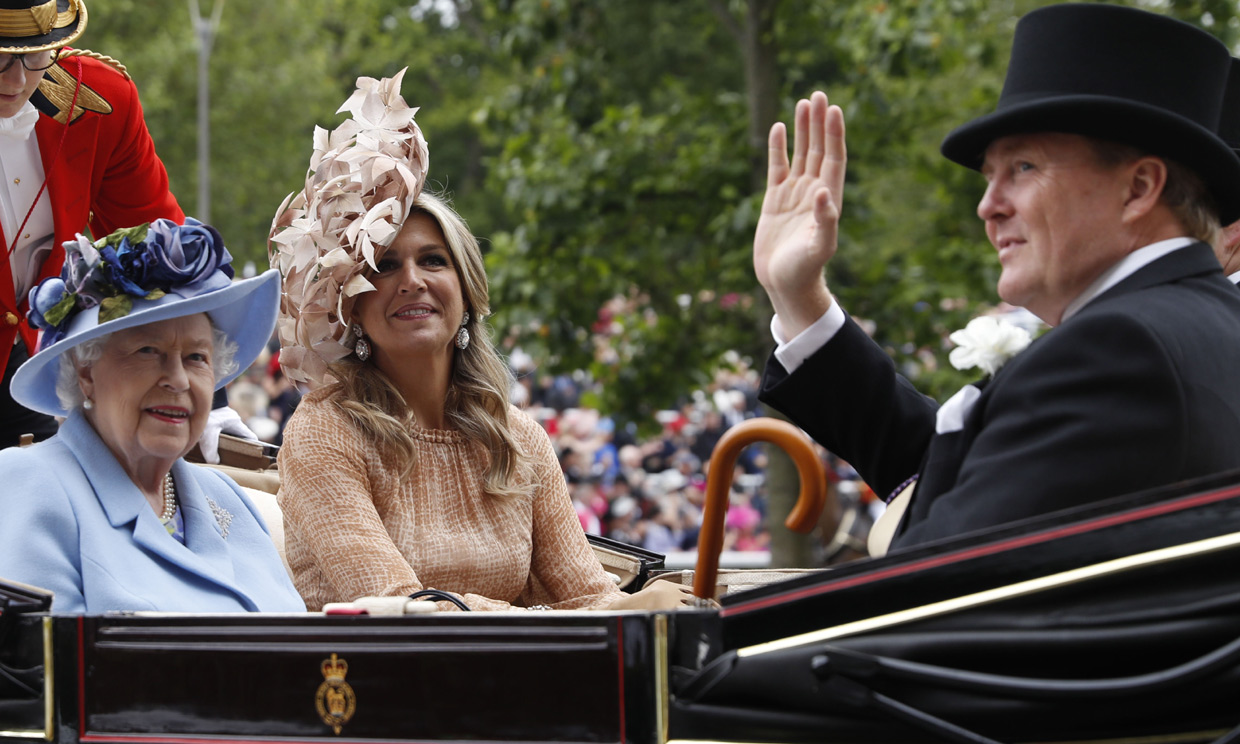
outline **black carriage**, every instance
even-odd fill
[[[665,613],[622,612],[439,613],[400,617],[297,615],[149,615],[61,616],[46,612],[50,599],[36,589],[6,584],[0,626],[0,742],[108,743],[281,741],[420,742],[433,741],[662,742],[677,741],[778,742],[1207,742],[1240,738],[1240,473],[1138,494],[794,578],[722,598],[722,608]]]

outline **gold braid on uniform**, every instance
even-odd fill
[[[78,81],[69,70],[57,63],[51,66],[46,72],[38,87],[38,91],[57,109],[54,119],[62,124],[77,119],[86,111],[107,115],[113,111],[112,106],[94,90],[84,83],[78,89]],[[123,65],[111,57],[87,50],[77,49],[65,49],[57,62],[76,56],[84,56],[99,60],[119,71],[126,79],[131,79]],[[75,90],[77,90],[77,103],[71,118],[66,112],[73,100]]]
[[[0,10],[0,36],[11,37],[30,37],[47,35],[51,30],[68,27],[78,22],[79,10],[85,11],[75,0],[71,0],[65,12],[58,12],[56,0],[47,0],[47,2],[29,8],[7,9]]]
[[[59,59],[62,60],[75,56],[86,56],[103,62],[114,68],[124,76],[128,80],[132,78],[128,73],[126,66],[121,63],[117,60],[108,56],[90,50],[82,49],[65,49],[59,54]]]

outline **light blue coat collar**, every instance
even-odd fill
[[[81,412],[73,411],[60,428],[59,435],[81,466],[95,494],[107,494],[99,501],[112,527],[132,529],[134,542],[141,548],[237,594],[250,607],[257,607],[255,600],[239,590],[232,561],[225,558],[228,551],[222,529],[198,481],[194,466],[178,458],[172,469],[185,526],[187,544],[183,545],[171,537],[140,491]]]

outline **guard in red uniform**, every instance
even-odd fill
[[[83,0],[8,0],[0,3],[0,369],[5,370],[0,387],[0,448],[15,445],[23,432],[42,440],[56,432],[55,420],[17,405],[9,396],[9,380],[19,365],[35,350],[36,332],[26,324],[27,294],[40,280],[60,273],[64,259],[62,244],[87,228],[96,236],[163,217],[182,223],[185,216],[169,189],[166,169],[157,156],[143,117],[136,88],[120,64],[103,56],[67,47],[85,31],[88,15]]]

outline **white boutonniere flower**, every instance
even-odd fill
[[[949,359],[953,366],[960,370],[977,368],[987,375],[992,377],[1006,361],[1026,347],[1032,340],[1030,333],[1024,329],[991,316],[983,316],[971,320],[964,329],[953,332],[948,338],[958,346],[950,352]]]

